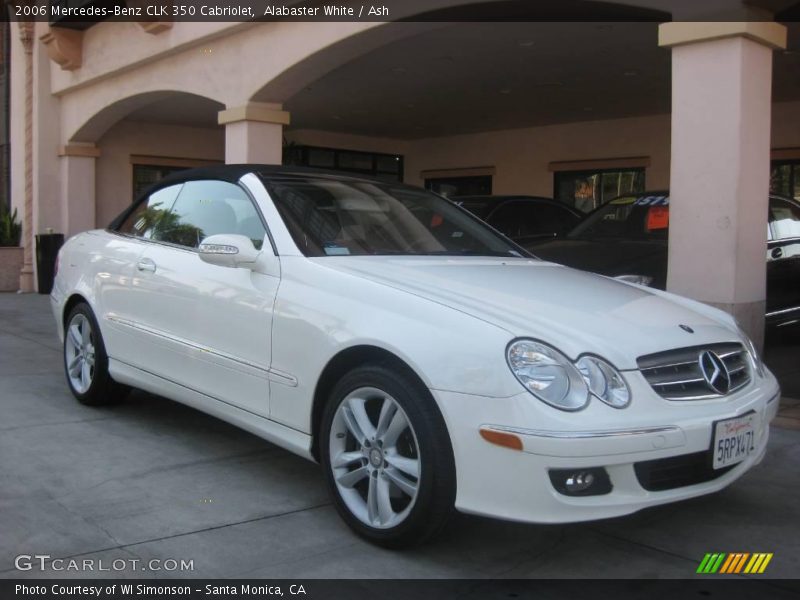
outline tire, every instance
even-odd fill
[[[76,305],[70,312],[66,320],[64,335],[63,353],[65,373],[69,388],[78,401],[85,405],[96,406],[114,404],[123,398],[130,389],[113,381],[108,370],[108,359],[99,326],[89,305],[83,302]]]
[[[321,423],[320,456],[327,485],[335,506],[344,521],[358,534],[373,543],[392,549],[420,544],[434,537],[442,530],[453,511],[456,491],[455,463],[448,431],[436,404],[429,392],[412,374],[388,364],[369,364],[349,372],[335,385],[326,404]]]

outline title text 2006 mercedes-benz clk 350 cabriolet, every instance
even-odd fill
[[[569,522],[611,517],[720,490],[763,459],[780,388],[737,323],[723,312],[680,297],[537,260],[462,209],[436,195],[405,185],[288,168],[239,165],[180,172],[158,183],[107,228],[74,236],[62,249],[51,303],[63,342],[66,377],[73,394],[86,405],[116,401],[130,385],[164,396],[220,417],[300,455],[320,462],[338,512],[356,532],[377,543],[396,547],[425,540],[440,530],[452,510],[526,522]]]

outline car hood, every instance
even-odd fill
[[[511,337],[533,337],[556,346],[573,359],[586,352],[604,356],[621,369],[636,369],[636,357],[666,349],[724,341],[740,341],[736,328],[724,314],[707,306],[662,292],[654,293],[645,288],[546,262],[521,258],[409,257],[350,256],[312,259],[320,265],[422,297],[455,309],[508,331]],[[679,326],[687,325],[694,333],[687,332]]]

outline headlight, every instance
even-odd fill
[[[745,345],[753,365],[759,377],[765,377],[764,365],[753,342],[740,328],[740,334],[745,338]]]
[[[650,286],[653,280],[653,277],[642,275],[629,274],[625,274],[614,277],[615,279],[644,286]]]
[[[597,357],[586,355],[576,362],[576,366],[583,377],[592,395],[614,408],[623,408],[630,403],[630,392],[624,379],[619,371],[609,363]]]
[[[583,378],[571,361],[561,353],[553,348],[542,343],[531,340],[517,340],[509,345],[507,352],[507,361],[514,375],[527,390],[542,401],[562,410],[575,411],[585,407],[589,400],[588,390]]]
[[[751,361],[752,365],[759,377],[763,378],[765,375],[764,364],[754,344],[750,338],[745,332],[737,319],[733,316],[733,320],[740,336],[745,342],[745,346]]]

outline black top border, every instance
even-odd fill
[[[43,21],[55,26],[83,30],[101,22],[272,22],[276,21],[317,22],[634,22],[666,22],[674,19],[672,4],[678,11],[687,5],[679,0],[665,2],[663,9],[604,0],[463,0],[465,4],[451,6],[459,0],[428,0],[424,2],[408,0],[251,0],[1,0],[5,9],[0,17],[4,21]],[[700,13],[685,20],[700,21],[726,21],[735,20],[768,21],[773,14],[776,21],[800,21],[800,0],[729,0],[731,10],[740,9],[741,15],[732,18],[733,12],[714,14]]]

